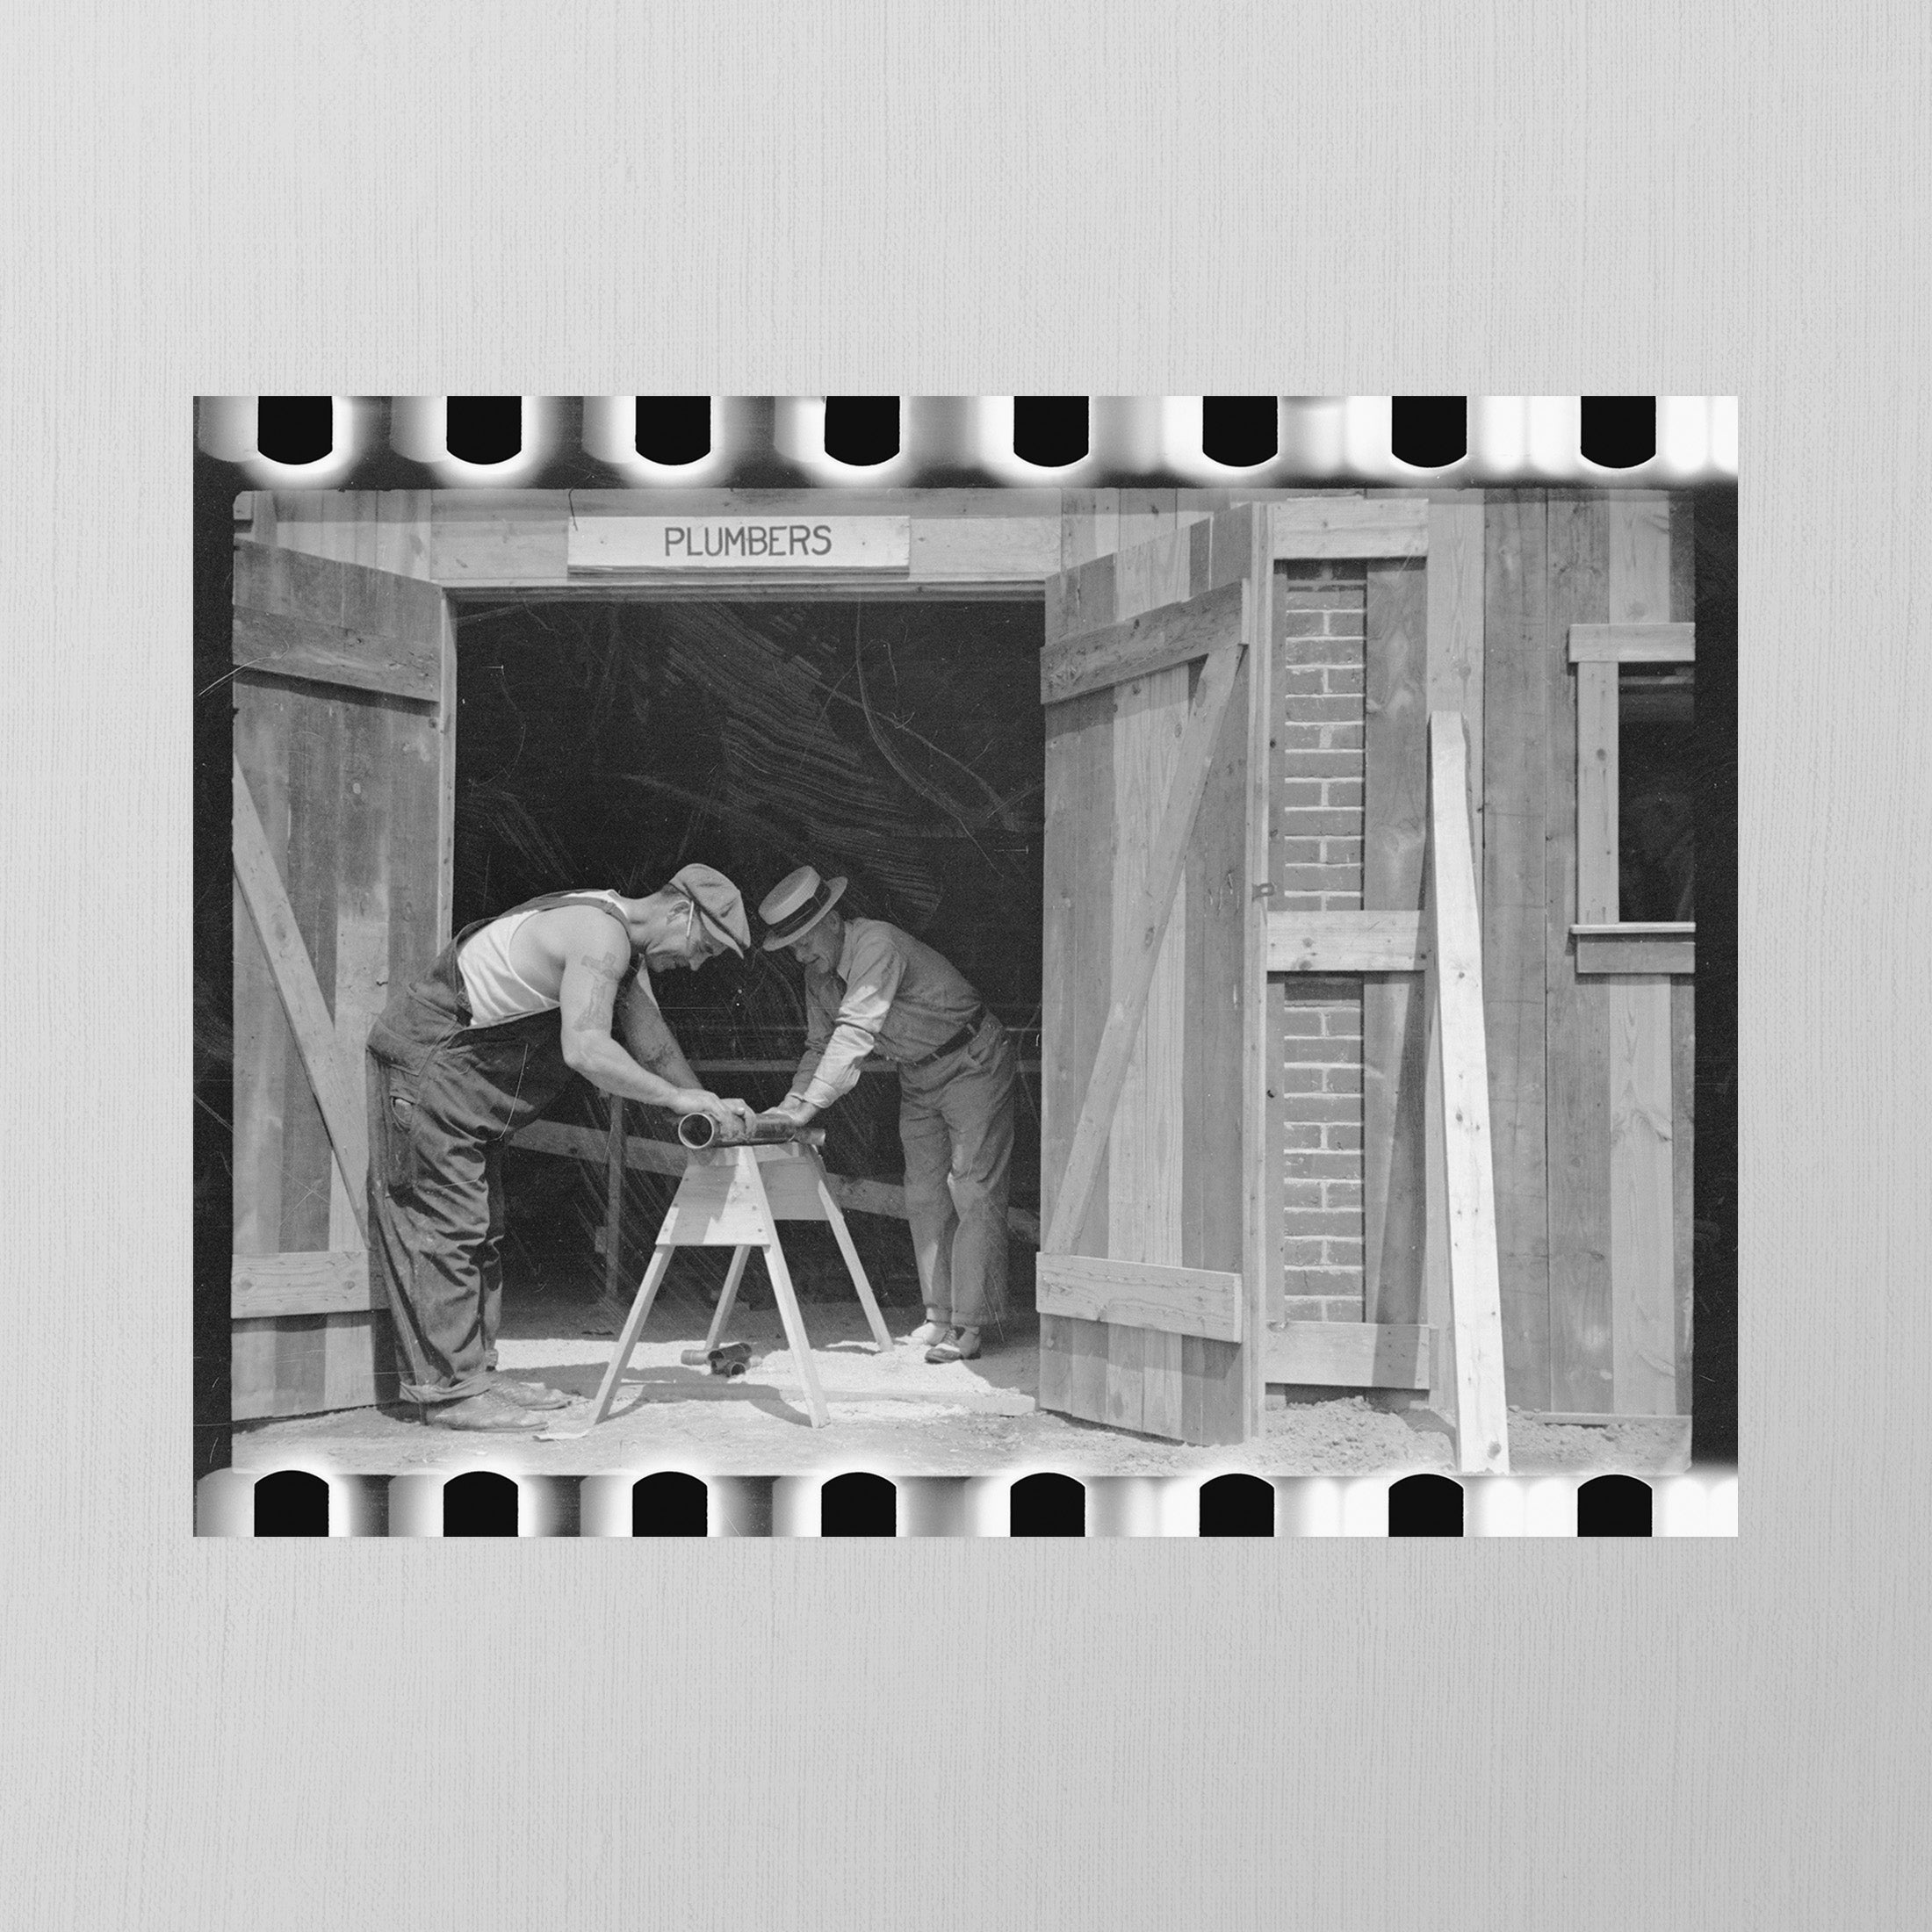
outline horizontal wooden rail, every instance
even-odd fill
[[[1575,970],[1579,975],[1603,977],[1630,974],[1691,976],[1695,974],[1695,925],[1689,922],[1622,922],[1612,924],[1578,924],[1569,929],[1575,943]]]
[[[1238,1343],[1242,1333],[1242,1277],[1237,1273],[1130,1262],[1070,1254],[1041,1254],[1035,1265],[1035,1298],[1039,1313]]]
[[[1575,923],[1568,928],[1574,936],[1611,936],[1651,939],[1690,939],[1695,937],[1695,921],[1619,921],[1610,923]]]
[[[1570,663],[1690,663],[1695,660],[1695,624],[1689,623],[1658,624],[1586,624],[1571,625],[1568,637],[1568,656]]]
[[[526,1150],[573,1158],[603,1169],[608,1164],[610,1137],[607,1131],[538,1120],[514,1136],[510,1144]],[[828,1185],[841,1210],[849,1213],[869,1213],[902,1220],[907,1219],[903,1185],[827,1174]],[[631,1170],[681,1177],[689,1157],[681,1145],[628,1135],[624,1138],[624,1165]],[[1037,1246],[1041,1236],[1038,1216],[1023,1208],[1007,1208],[1008,1229]]]
[[[1292,1321],[1268,1331],[1264,1345],[1264,1375],[1267,1383],[1347,1388],[1380,1388],[1424,1391],[1431,1387],[1432,1329],[1427,1326],[1376,1324],[1368,1323]]]
[[[723,1058],[719,1059],[693,1059],[689,1065],[699,1074],[724,1073],[789,1074],[797,1071],[798,1059],[747,1058]],[[898,1063],[881,1058],[868,1058],[859,1063],[856,1071],[861,1074],[898,1073]],[[1039,1073],[1043,1063],[1038,1059],[1020,1059],[1016,1065],[1022,1073]]]
[[[1427,965],[1427,945],[1420,913],[1398,912],[1322,912],[1271,911],[1267,921],[1267,970],[1270,974],[1380,973],[1418,972]]]
[[[1673,1424],[1688,1430],[1692,1419],[1689,1414],[1636,1413],[1518,1411],[1524,1420],[1554,1425],[1570,1426],[1611,1427],[1632,1424],[1646,1425]]]
[[[234,611],[232,655],[236,669],[375,692],[429,705],[438,702],[440,673],[432,647],[425,663],[423,655],[382,636],[352,631],[316,619],[285,615],[237,604]]]
[[[233,1256],[231,1265],[231,1318],[237,1320],[272,1318],[292,1316],[363,1313],[387,1304],[379,1287],[372,1289],[366,1251],[358,1249]]]
[[[1046,646],[1041,656],[1041,692],[1043,704],[1058,703],[1200,659],[1237,631],[1241,620],[1243,586],[1237,581],[1181,602],[1164,604],[1123,621],[1063,638]]]
[[[1279,501],[1271,506],[1272,555],[1276,560],[1356,559],[1423,557],[1427,554],[1430,505],[1425,497],[1384,499],[1318,497]]]

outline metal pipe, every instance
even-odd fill
[[[821,1148],[825,1138],[825,1128],[815,1127],[799,1127],[785,1121],[759,1115],[747,1126],[734,1124],[721,1128],[707,1114],[693,1113],[679,1118],[678,1136],[682,1146],[696,1151],[716,1146],[798,1143]]]

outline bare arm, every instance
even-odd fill
[[[702,1085],[682,1052],[640,971],[618,1006],[618,1018],[624,1042],[632,1057],[642,1066],[683,1087],[696,1087]]]
[[[841,1005],[827,1027],[825,1016],[814,1013],[815,1029],[830,1034],[817,1051],[810,1044],[784,1101],[776,1111],[803,1123],[810,1121],[856,1085],[859,1064],[873,1047],[904,974],[904,960],[889,944],[861,944],[854,950],[852,979]]]
[[[562,1051],[567,1064],[605,1092],[683,1113],[703,1112],[723,1121],[730,1114],[725,1104],[697,1085],[695,1078],[683,1083],[644,1068],[611,1034],[617,986],[629,962],[628,949],[614,925],[600,919],[595,929],[587,929],[567,955],[559,995]],[[677,1071],[690,1073],[673,1042]]]

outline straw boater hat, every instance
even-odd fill
[[[843,895],[848,881],[842,876],[824,883],[816,869],[807,864],[792,872],[768,894],[759,907],[759,918],[768,929],[761,945],[768,951],[789,945],[818,922]]]

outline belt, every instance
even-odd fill
[[[969,1044],[991,1015],[983,1006],[964,1027],[934,1050],[920,1058],[902,1063],[904,1066],[915,1069],[924,1067]]]

